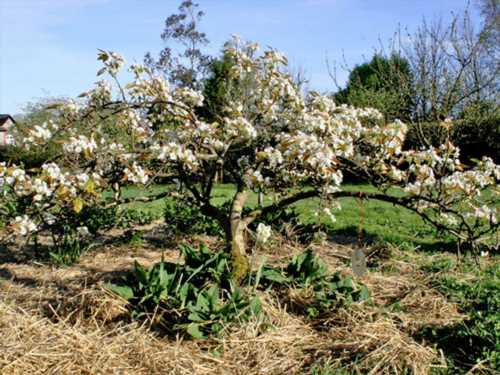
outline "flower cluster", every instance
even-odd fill
[[[43,144],[52,139],[53,135],[58,129],[58,125],[51,120],[45,122],[40,125],[36,125],[31,129],[28,130],[28,134],[24,137],[21,138],[20,144],[29,150],[31,146]]]
[[[22,235],[30,234],[45,224],[52,225],[55,221],[52,216],[61,213],[61,209],[67,208],[78,213],[86,205],[98,198],[96,190],[102,182],[100,177],[95,171],[90,175],[84,172],[73,174],[61,171],[60,167],[54,163],[43,164],[36,176],[16,165],[8,166],[4,163],[0,163],[0,189],[3,193],[3,198],[11,200],[21,199],[29,204],[24,204],[24,212],[22,216],[17,216],[12,219],[12,228]]]
[[[84,154],[87,156],[91,155],[97,148],[97,144],[94,139],[88,137],[84,135],[80,135],[76,137],[70,137],[69,141],[65,142],[63,146],[63,150],[67,153],[72,154]]]
[[[125,180],[134,184],[140,184],[145,185],[147,182],[149,178],[144,169],[135,162],[134,162],[130,168],[126,168],[124,171],[124,176]]]
[[[22,215],[24,216],[18,216],[16,217],[12,226],[16,232],[17,232],[21,235],[25,236],[35,232],[38,228],[36,224],[26,215]]]
[[[262,223],[259,223],[256,230],[256,242],[259,244],[264,244],[268,241],[272,234],[271,227],[266,225]]]

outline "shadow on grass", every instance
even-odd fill
[[[4,244],[0,244],[0,264],[8,263],[21,264],[26,264],[31,262],[34,260],[39,260],[44,259],[44,254],[46,254],[47,246],[39,245],[36,247],[33,245],[23,245],[14,243]]]
[[[428,239],[409,238],[405,236],[391,235],[390,237],[371,232],[364,230],[360,233],[358,228],[354,226],[347,226],[339,229],[327,228],[327,234],[329,239],[333,242],[345,245],[359,244],[364,245],[372,245],[376,243],[389,243],[404,248],[411,248],[415,250],[432,253],[439,252],[456,253],[457,247],[456,242],[450,239],[443,240],[437,239],[431,243]]]
[[[485,361],[485,351],[489,348],[494,349],[494,345],[488,340],[475,333],[477,329],[477,322],[472,319],[451,326],[441,327],[425,327],[415,335],[415,339],[419,341],[424,341],[428,344],[434,345],[441,350],[450,363],[451,370],[456,374],[464,374],[471,370],[478,362]]]

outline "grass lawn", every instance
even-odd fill
[[[419,216],[401,207],[395,206],[389,203],[377,201],[360,201],[354,198],[340,198],[342,209],[336,213],[336,222],[332,223],[323,218],[331,234],[356,235],[361,222],[365,239],[379,240],[392,243],[403,248],[412,248],[419,247],[427,250],[437,250],[450,247],[451,238],[441,235],[432,227],[423,222]],[[302,222],[307,223],[317,220],[314,213],[318,210],[320,200],[313,198],[296,203],[294,207],[300,215]],[[212,203],[218,205],[232,198],[235,188],[233,184],[221,184],[214,188]],[[127,207],[148,211],[158,216],[162,215],[165,201],[161,199],[152,202],[142,203],[131,203]],[[158,193],[166,190],[167,186],[163,185],[151,186],[147,191],[133,187],[126,189],[124,193],[125,198],[140,195],[145,196]],[[374,188],[366,184],[352,184],[344,186],[345,190],[370,192],[375,192]],[[252,193],[249,198],[248,205],[254,207],[257,203],[257,195]],[[272,202],[272,196],[265,196],[265,205]],[[362,221],[362,212],[365,216]]]

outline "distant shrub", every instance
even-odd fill
[[[21,147],[11,146],[8,146],[0,148],[0,161],[13,163],[18,165],[22,165],[26,168],[38,168],[40,167],[49,160],[55,157],[60,151],[57,146],[52,146],[41,148],[36,148],[31,150],[27,150]]]
[[[217,220],[213,218],[204,215],[201,211],[200,207],[192,200],[188,198],[182,198],[184,199],[170,200],[166,200],[164,212],[165,223],[168,231],[177,234],[184,234],[188,235],[197,234],[204,234],[218,236],[222,236],[224,232]]]
[[[450,141],[460,148],[462,161],[468,163],[473,159],[480,159],[484,156],[490,157],[496,162],[500,161],[500,125],[500,108],[488,110],[471,106],[463,113],[463,117],[459,119],[453,120],[453,124],[449,131]],[[441,123],[435,122],[426,122],[419,125],[410,122],[404,148],[409,149],[417,149],[423,147],[427,147],[421,139],[424,138],[433,145],[438,146],[444,142],[448,135],[447,131],[443,127]]]
[[[96,206],[87,206],[89,207],[84,207],[80,213],[73,215],[78,222],[78,226],[86,226],[91,234],[95,234],[99,231],[108,229],[114,227],[117,223],[117,217],[118,210],[116,206],[114,206],[107,208],[103,208]]]
[[[160,218],[160,214],[156,214],[150,211],[138,209],[130,209],[130,208],[122,211],[119,215],[118,222],[118,226],[124,228],[129,227],[133,225],[147,225]]]

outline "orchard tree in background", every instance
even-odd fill
[[[223,55],[222,58],[213,59],[213,60],[210,66],[210,71],[204,82],[203,89],[204,102],[203,106],[200,110],[201,115],[208,121],[216,121],[225,116],[224,112],[227,108],[227,103],[230,102],[235,94],[235,87],[237,83],[231,76],[231,69],[234,63],[231,61],[229,56]]]
[[[116,76],[124,64],[122,57],[112,52],[100,51],[99,58],[105,66],[98,73],[110,75],[113,85],[100,81],[78,101],[61,104],[59,122],[45,124],[17,141],[27,147],[41,147],[55,135],[62,138],[63,155],[38,169],[29,169],[6,163],[0,165],[0,181],[3,192],[1,213],[14,233],[34,238],[42,233],[49,233],[61,219],[78,213],[87,207],[120,205],[138,199],[156,200],[170,193],[164,193],[138,198],[125,198],[121,192],[126,185],[151,186],[161,176],[167,175],[182,181],[186,189],[179,194],[189,194],[204,214],[218,220],[225,232],[227,251],[232,255],[232,272],[235,280],[240,281],[248,274],[250,265],[246,249],[248,225],[261,216],[305,199],[319,197],[319,214],[334,221],[334,211],[341,208],[337,198],[350,197],[380,200],[407,208],[441,230],[455,236],[459,244],[467,244],[477,251],[483,246],[498,246],[498,209],[500,169],[490,158],[484,158],[473,168],[466,168],[459,162],[459,150],[449,142],[423,150],[402,150],[408,128],[399,119],[389,123],[379,111],[335,104],[331,98],[314,92],[304,95],[287,72],[287,58],[271,48],[259,54],[257,45],[236,39],[225,44],[223,61],[230,63],[228,89],[238,93],[221,109],[221,115],[208,123],[197,114],[204,103],[203,94],[189,87],[170,85],[164,77],[141,65],[129,66],[136,79],[125,85],[120,84]],[[235,190],[228,209],[212,204],[216,170],[221,165],[234,182]],[[362,177],[376,188],[376,192],[345,191],[342,186],[344,170]],[[128,143],[120,143],[102,128],[106,113],[113,116],[113,121],[128,137]],[[274,195],[273,203],[255,208],[246,207],[249,193],[262,191]],[[441,126],[448,128],[454,124],[446,120]]]
[[[492,42],[498,29],[494,24],[499,20],[486,15],[480,28],[475,26],[468,9],[463,12],[455,14],[449,23],[439,21],[429,22],[425,20],[414,34],[408,34],[408,42],[400,47],[410,63],[414,78],[414,104],[412,120],[419,145],[441,144],[448,134],[438,125],[447,118],[454,118],[459,125],[453,129],[452,139],[463,147],[469,154],[463,154],[463,160],[468,162],[470,158],[486,154],[498,160],[497,142],[490,142],[491,137],[482,137],[487,134],[497,134],[500,122],[498,115],[498,94],[500,71],[498,60],[498,45]]]
[[[145,57],[145,64],[150,68],[164,73],[171,83],[186,87],[200,89],[202,85],[202,81],[209,70],[211,61],[211,57],[203,52],[202,48],[209,44],[209,40],[204,32],[199,31],[199,25],[204,15],[204,11],[198,10],[199,5],[190,0],[187,0],[182,2],[178,9],[180,13],[171,15],[165,20],[165,27],[160,37],[166,45],[164,49],[160,51],[158,59],[154,58],[151,53],[147,53]]]
[[[457,118],[468,105],[497,100],[499,83],[498,44],[492,43],[492,39],[498,32],[498,14],[495,0],[484,0],[483,12],[484,22],[480,28],[475,27],[468,9],[463,12],[454,14],[450,21],[424,19],[416,31],[404,33],[400,30],[396,33],[388,48],[379,48],[371,61],[353,68],[350,72],[347,87],[336,95],[338,99],[352,104],[360,98],[366,99],[364,104],[377,105],[387,95],[383,90],[388,90],[391,95],[402,99],[396,102],[394,109],[404,108],[407,113],[402,113],[400,119],[404,117],[418,123],[439,122],[449,117]],[[385,105],[384,110],[392,110],[391,106]]]
[[[449,24],[438,21],[431,23],[424,21],[415,34],[409,36],[410,41],[405,48],[407,57],[411,64],[415,79],[415,100],[414,117],[416,121],[441,121],[448,117],[456,117],[468,104],[489,100],[496,95],[498,87],[499,68],[498,61],[491,53],[491,49],[486,41],[485,29],[476,31],[468,11],[462,14],[456,15]]]

